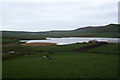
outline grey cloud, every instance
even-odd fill
[[[117,8],[116,3],[106,2],[108,3],[104,2],[98,5],[93,5],[89,3],[69,2],[58,2],[60,3],[54,2],[43,2],[39,3],[3,3],[3,24],[4,28],[2,29],[22,30],[31,30],[33,31],[57,29],[74,29],[78,27],[81,27],[91,25],[103,25],[111,23],[117,23]]]

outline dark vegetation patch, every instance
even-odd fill
[[[91,45],[83,47],[73,50],[73,51],[77,51],[84,52],[90,49],[91,49],[104,45],[106,45],[106,43],[96,43],[95,45]]]

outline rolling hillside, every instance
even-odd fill
[[[14,38],[27,39],[35,39],[33,38],[38,39],[43,38],[44,40],[44,37],[72,37],[70,36],[79,37],[118,37],[119,32],[118,31],[118,27],[120,27],[120,24],[111,24],[104,26],[94,27],[90,26],[92,27],[87,27],[79,28],[75,30],[61,31],[57,30],[59,31],[53,31],[39,32],[30,32],[16,31],[2,31],[3,38],[9,37],[13,38],[16,37]]]

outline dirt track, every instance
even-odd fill
[[[24,43],[20,45],[27,46],[39,46],[52,45],[56,45],[56,43]]]
[[[105,43],[99,43],[97,44],[88,46],[80,48],[73,50],[74,51],[80,52],[84,52],[90,49],[95,48],[99,46],[106,45]]]

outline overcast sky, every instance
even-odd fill
[[[2,30],[27,31],[40,31],[59,30],[70,30],[82,27],[89,26],[97,26],[106,25],[112,23],[118,23],[118,1],[120,0],[4,0],[0,2],[2,3],[2,4],[0,8],[2,8],[2,12],[1,19],[2,17],[0,24],[2,26]]]

